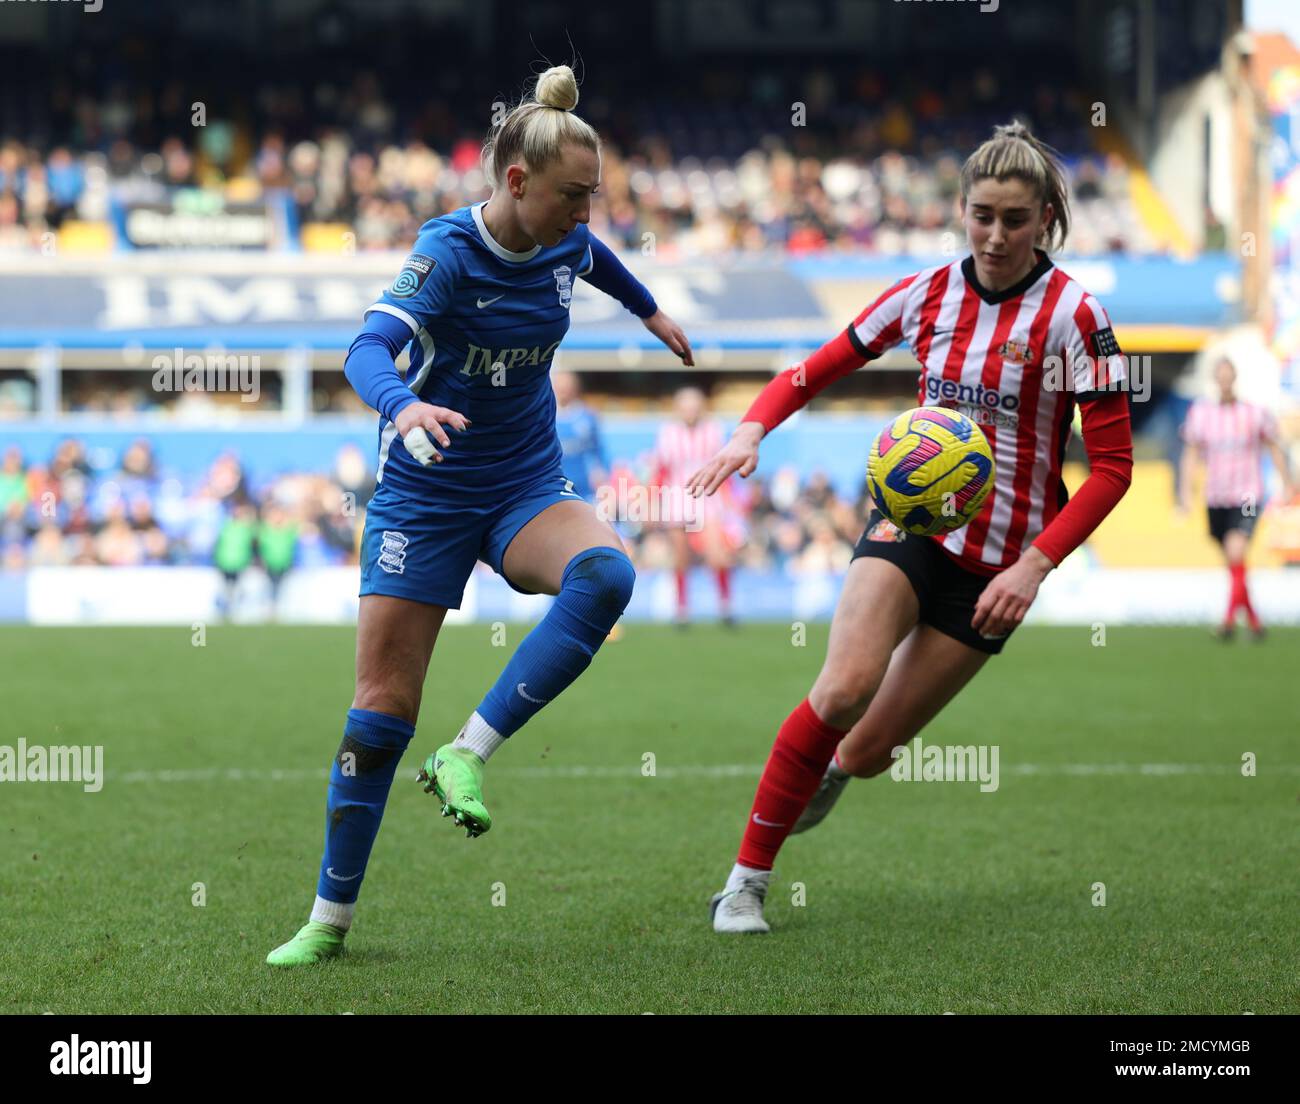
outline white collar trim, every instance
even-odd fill
[[[481,212],[486,200],[472,206],[472,213],[475,224],[482,239],[489,249],[499,258],[510,263],[521,263],[531,260],[541,249],[540,243],[535,245],[531,250],[524,252],[515,252],[507,249],[494,239],[486,226]]]

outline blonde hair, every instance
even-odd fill
[[[573,112],[579,98],[577,79],[569,65],[559,65],[548,69],[538,78],[531,98],[526,98],[510,110],[484,144],[482,158],[485,174],[493,188],[505,185],[507,167],[522,160],[531,170],[539,172],[561,158],[564,145],[575,144],[599,154],[600,140],[595,129]]]
[[[1061,246],[1068,235],[1070,223],[1069,201],[1064,168],[1055,150],[1035,137],[1022,122],[995,127],[994,136],[980,145],[964,164],[961,172],[960,187],[963,209],[974,184],[989,177],[1003,182],[1010,178],[1019,179],[1032,187],[1041,203],[1051,205],[1053,213],[1047,226],[1037,240],[1048,252]]]

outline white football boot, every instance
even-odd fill
[[[792,828],[791,835],[803,832],[817,825],[827,816],[853,776],[839,768],[833,759],[829,763],[817,790]]]
[[[767,933],[771,929],[763,917],[763,905],[768,883],[768,877],[748,877],[740,880],[736,886],[713,895],[710,902],[711,918],[715,932],[726,933]]]

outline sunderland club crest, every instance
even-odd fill
[[[900,542],[906,539],[907,532],[899,528],[887,519],[882,517],[872,525],[866,535],[867,541]]]

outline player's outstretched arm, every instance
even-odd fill
[[[834,381],[861,367],[872,355],[856,346],[849,331],[845,331],[821,347],[806,359],[781,373],[757,396],[728,443],[712,460],[692,476],[685,486],[694,497],[713,494],[733,472],[747,478],[757,467],[759,442],[766,434],[803,406],[817,393]]]
[[[587,271],[580,274],[588,283],[621,302],[629,311],[641,319],[645,327],[689,367],[694,367],[693,355],[689,342],[681,328],[659,308],[649,290],[643,286],[610,249],[594,236],[588,236],[592,262]]]
[[[702,495],[712,495],[732,474],[739,473],[742,478],[746,478],[757,468],[759,457],[759,443],[766,432],[761,423],[754,421],[743,421],[736,429],[727,444],[707,463],[690,477],[686,484],[686,491],[697,499]]]
[[[645,327],[676,355],[681,359],[685,367],[694,367],[693,353],[688,339],[680,327],[660,309],[655,314],[642,320]]]

